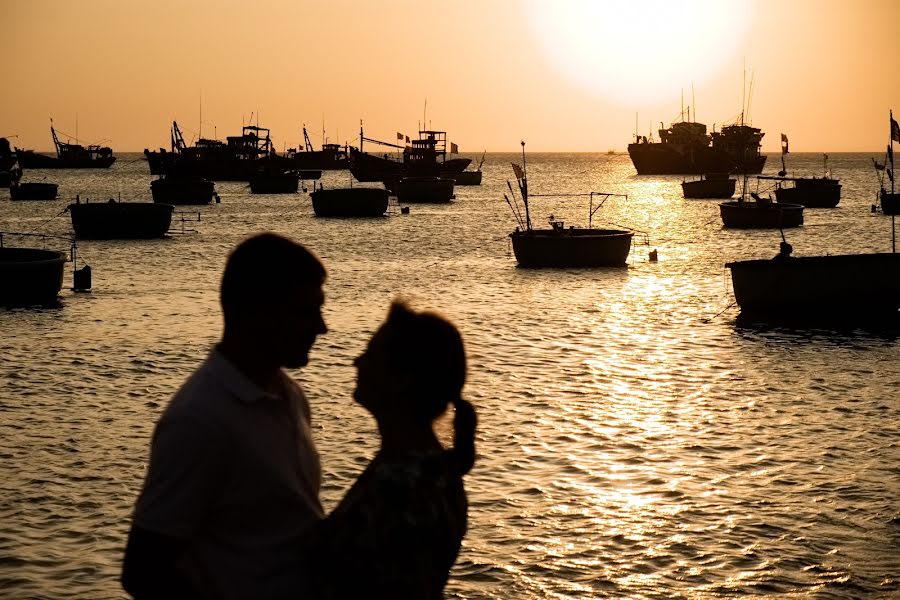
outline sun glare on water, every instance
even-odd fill
[[[606,0],[526,0],[528,21],[549,63],[574,84],[608,100],[631,107],[655,103],[661,98],[671,97],[693,83],[701,84],[715,75],[742,51],[755,16],[751,0]]]

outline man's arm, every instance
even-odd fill
[[[182,557],[187,546],[185,542],[176,538],[144,529],[137,525],[133,525],[129,535],[124,557],[121,578],[122,587],[136,600],[185,599],[195,599],[202,596],[178,568],[178,564]]]

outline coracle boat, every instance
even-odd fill
[[[11,200],[52,200],[56,199],[58,192],[58,185],[53,183],[39,182],[33,182],[23,183],[15,182],[10,187],[10,196]]]
[[[312,206],[317,217],[379,217],[384,215],[388,209],[389,195],[388,190],[381,188],[357,187],[348,187],[350,188],[317,189],[311,193]]]
[[[842,321],[896,316],[900,303],[900,253],[882,253],[797,257],[791,256],[792,247],[783,240],[778,256],[772,259],[748,260],[731,262],[724,265],[730,269],[735,297],[743,315],[754,315],[794,320],[808,318]]]
[[[76,238],[85,239],[148,239],[165,237],[171,223],[174,206],[170,204],[139,202],[118,202],[112,199],[106,202],[82,202],[76,196],[76,202],[68,205],[67,209],[70,213],[72,225]]]
[[[735,192],[736,184],[736,179],[730,178],[728,173],[711,173],[702,175],[700,179],[682,182],[683,197],[686,199],[712,199],[731,198]]]
[[[28,150],[16,149],[16,153],[19,163],[23,169],[74,169],[97,168],[110,168],[116,159],[111,148],[97,145],[90,145],[86,147],[80,144],[64,143],[59,140],[51,119],[51,132],[57,156],[53,157]]]
[[[697,174],[719,172],[738,174],[746,173],[755,174],[762,172],[766,159],[760,152],[763,134],[760,129],[744,124],[743,114],[740,122],[723,127],[721,131],[708,134],[706,124],[690,121],[690,111],[688,111],[688,120],[672,123],[670,127],[657,130],[661,141],[655,142],[635,133],[635,142],[628,145],[628,152],[638,175],[683,174]]]
[[[486,151],[481,158],[478,167],[473,171],[464,170],[451,175],[457,185],[466,186],[474,186],[481,185],[482,179],[482,167],[485,159]]]
[[[771,198],[764,198],[755,192],[750,194],[751,200],[747,200],[747,175],[743,180],[742,193],[739,200],[719,203],[721,219],[725,228],[749,229],[784,228],[797,227],[803,225],[803,206],[798,204],[772,202]]]
[[[214,198],[218,199],[213,182],[201,177],[163,176],[151,182],[151,191],[153,202],[175,205],[202,205],[209,204]]]
[[[10,247],[0,247],[0,306],[51,305],[56,302],[57,296],[62,287],[64,266],[67,259],[64,253],[45,249]]]
[[[590,220],[587,228],[566,227],[563,221],[557,220],[551,215],[549,219],[551,227],[547,229],[536,229],[531,226],[527,172],[525,165],[524,142],[522,142],[523,152],[523,166],[513,165],[524,209],[524,217],[518,207],[518,201],[514,193],[512,201],[504,194],[505,199],[518,223],[516,230],[510,234],[513,250],[519,266],[535,268],[554,267],[626,267],[634,232],[629,230],[609,229],[594,229]],[[589,214],[591,218],[609,197],[622,195],[600,192],[591,192],[587,194],[531,194],[540,197],[584,195],[590,198]],[[594,195],[603,198],[594,207]]]
[[[396,182],[392,182],[387,184],[400,203],[445,203],[455,199],[454,190],[455,181],[450,178],[419,176],[417,177],[405,177]]]
[[[300,178],[296,171],[287,171],[285,172],[259,172],[252,175],[249,179],[249,186],[253,194],[276,194],[295,193],[298,191]]]

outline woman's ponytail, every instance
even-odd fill
[[[464,475],[470,471],[475,461],[475,434],[477,423],[477,415],[471,403],[459,396],[453,403],[455,407],[454,428],[454,444],[452,452],[459,474]]]

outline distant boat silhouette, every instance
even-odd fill
[[[252,125],[244,125],[240,136],[228,136],[226,142],[201,138],[191,147],[186,144],[177,122],[173,122],[171,132],[171,152],[164,149],[157,151],[143,150],[152,175],[171,175],[185,177],[200,177],[215,181],[248,181],[259,169],[263,161],[274,153],[269,129]]]
[[[482,167],[485,159],[486,151],[482,156],[476,169],[472,171],[466,170],[451,174],[448,176],[454,179],[456,185],[469,186],[476,186],[481,184],[482,180]]]
[[[10,198],[17,201],[24,200],[52,200],[56,199],[58,192],[58,185],[54,183],[38,182],[27,182],[29,183],[14,182],[10,187]]]
[[[21,175],[21,168],[18,162],[16,154],[12,150],[11,146],[7,138],[0,138],[0,188],[4,188],[9,187],[12,182],[17,181]]]
[[[753,200],[748,199],[747,182],[746,174],[743,178],[741,197],[737,200],[719,203],[721,219],[725,228],[750,229],[783,228],[797,227],[803,225],[803,206],[798,204],[774,202],[769,198],[764,198],[755,193],[748,194]]]
[[[164,237],[169,229],[174,206],[170,204],[139,202],[118,202],[111,199],[106,202],[82,202],[76,197],[76,202],[68,205],[67,209],[70,214],[72,225],[76,238],[87,239],[147,239]]]
[[[289,168],[300,170],[334,170],[347,169],[349,165],[346,149],[339,144],[329,143],[323,143],[320,150],[314,150],[304,124],[303,133],[305,145],[302,150],[288,149],[284,156],[289,163]]]
[[[876,164],[876,168],[881,172],[879,196],[880,206],[883,214],[888,215],[895,215],[900,214],[900,193],[895,192],[895,182],[896,172],[894,166],[893,141],[900,142],[900,127],[890,111],[889,115],[890,127],[890,138],[887,148],[885,164],[881,165]],[[890,181],[890,192],[887,191],[884,184],[884,178],[886,174]]]
[[[547,229],[532,228],[529,204],[529,196],[590,196],[589,214],[591,218],[607,198],[618,194],[595,192],[584,194],[529,194],[523,140],[522,145],[523,166],[513,165],[524,209],[524,216],[518,208],[517,198],[508,182],[512,200],[503,194],[518,223],[518,227],[510,235],[514,253],[520,266],[536,268],[551,267],[626,267],[634,232],[615,229],[593,229],[589,220],[588,228],[565,227],[564,221],[557,220],[551,215],[549,219],[551,227]],[[597,206],[593,205],[594,195],[603,198]]]
[[[731,198],[734,194],[737,180],[729,177],[728,173],[710,173],[701,175],[700,179],[682,182],[683,197],[687,199],[710,199]]]
[[[415,177],[405,177],[396,182],[390,182],[386,184],[402,204],[411,203],[445,203],[455,199],[454,191],[455,183],[454,179],[434,176],[417,176]]]
[[[774,191],[776,199],[780,204],[787,203],[799,204],[807,208],[835,208],[839,202],[841,195],[841,186],[838,179],[830,178],[827,164],[828,156],[824,153],[824,168],[822,177],[788,177],[785,162],[785,156],[788,152],[788,137],[782,133],[782,169],[777,177],[769,176],[757,176],[758,181],[770,180],[776,182],[776,187]]]
[[[280,194],[295,193],[298,191],[300,178],[296,171],[288,171],[278,172],[271,170],[262,170],[251,175],[249,179],[249,185],[253,194]]]
[[[628,152],[638,175],[724,173],[739,174],[756,174],[762,172],[766,159],[760,152],[763,134],[760,129],[745,124],[743,111],[739,121],[708,134],[706,124],[690,121],[690,106],[685,121],[683,108],[680,122],[672,122],[669,128],[663,128],[661,123],[658,132],[661,141],[657,142],[635,133],[635,141],[628,145]]]
[[[116,159],[111,148],[94,145],[83,146],[79,144],[65,143],[60,141],[51,120],[51,133],[57,156],[55,157],[37,153],[32,150],[15,149],[19,163],[23,169],[68,169],[109,168],[114,163]]]
[[[360,182],[395,181],[404,177],[435,176],[453,178],[459,173],[465,170],[472,161],[467,158],[448,158],[446,131],[420,130],[418,139],[412,140],[409,146],[402,146],[365,137],[362,126],[360,126],[360,148],[348,148],[350,173]],[[398,158],[391,157],[386,154],[380,156],[363,152],[364,142],[369,142],[375,144],[402,150],[402,156]]]

